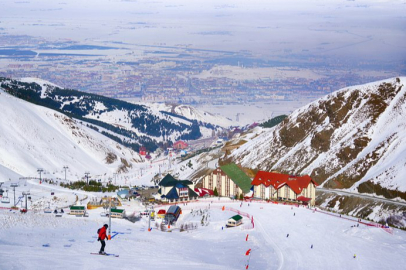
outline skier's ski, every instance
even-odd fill
[[[105,254],[93,253],[89,253],[93,255],[97,255],[108,256],[119,257],[119,255],[107,253]]]

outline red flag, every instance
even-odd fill
[[[248,249],[246,252],[246,256],[250,255],[251,249]]]
[[[249,267],[248,263],[246,266],[246,269],[250,268]]]
[[[249,234],[247,234],[246,239],[247,242],[248,240]]]

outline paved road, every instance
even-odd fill
[[[208,137],[210,138],[206,138],[197,140],[188,141],[189,146],[193,148],[195,150],[197,150],[205,148],[210,147],[213,142],[217,140],[217,137]]]
[[[315,190],[331,193],[335,193],[341,195],[353,196],[363,198],[370,199],[386,203],[390,203],[401,206],[406,206],[406,202],[401,202],[389,199],[382,198],[369,195],[354,193],[353,193],[346,191],[332,189],[318,188]]]

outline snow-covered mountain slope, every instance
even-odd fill
[[[118,142],[127,146],[137,151],[141,146],[145,146],[149,151],[153,151],[157,149],[159,145],[165,141],[175,141],[180,139],[187,140],[193,140],[198,139],[204,136],[209,137],[213,131],[218,131],[222,129],[220,126],[194,119],[190,119],[175,112],[170,112],[149,107],[144,104],[134,104],[119,100],[97,95],[59,87],[43,80],[32,78],[27,78],[20,80],[12,80],[5,78],[0,78],[1,87],[9,93],[20,98],[64,113],[77,119],[88,122],[93,128]]]
[[[150,108],[159,111],[164,111],[176,114],[185,117],[189,119],[194,120],[205,123],[209,123],[213,125],[225,128],[229,128],[231,126],[236,126],[237,123],[228,118],[221,116],[212,114],[212,113],[204,111],[188,105],[184,105],[160,103],[146,103]]]
[[[136,152],[123,146],[104,136],[83,124],[53,110],[32,104],[12,96],[0,90],[0,179],[14,179],[19,176],[38,176],[37,169],[41,168],[52,173],[58,172],[61,178],[64,165],[69,167],[68,175],[77,175],[68,179],[80,179],[86,172],[90,172],[92,176],[98,175],[109,174],[119,171],[125,171],[133,164],[142,162],[142,158]]]
[[[406,77],[400,77],[342,89],[316,101],[295,111],[279,125],[270,129],[255,129],[255,133],[250,134],[238,140],[246,142],[225,157],[224,161],[232,160],[245,166],[262,170],[276,170],[292,174],[308,174],[325,187],[347,189],[354,191],[379,194],[392,199],[397,196],[394,190],[406,192],[406,184],[404,177],[406,170],[406,139],[405,135],[406,127],[406,89],[404,85]]]

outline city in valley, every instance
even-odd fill
[[[9,12],[3,15],[0,24],[0,76],[12,78],[34,77],[44,79],[62,87],[134,101],[203,105],[230,105],[266,102],[269,107],[282,102],[284,109],[276,109],[280,114],[289,112],[303,104],[291,101],[311,101],[344,87],[397,76],[405,69],[404,50],[399,43],[404,30],[400,26],[404,18],[393,15],[400,13],[400,9],[380,3],[364,4],[348,1],[333,1],[330,8],[319,5],[317,1],[310,1],[310,9],[301,4],[289,7],[281,2],[250,5],[241,1],[226,1],[219,3],[172,1],[168,2],[103,1],[102,6],[90,1],[85,5],[75,2],[43,3],[39,1],[15,1],[7,0],[4,5]],[[377,12],[375,8],[381,8],[379,15],[385,18],[391,18],[388,26],[368,18],[369,14]],[[341,18],[348,9],[355,14],[349,18]],[[74,13],[80,8],[84,13]],[[385,30],[395,34],[389,36]]]

